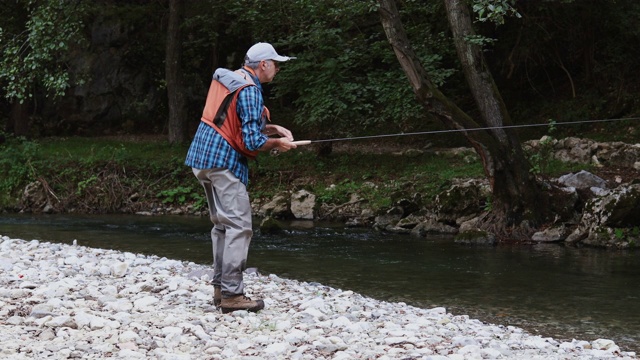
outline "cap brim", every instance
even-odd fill
[[[284,62],[289,60],[296,59],[296,57],[291,57],[278,55],[278,56],[272,59],[273,60],[280,62]]]

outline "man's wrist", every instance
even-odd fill
[[[262,151],[268,151],[275,148],[279,147],[281,142],[280,138],[269,138],[265,143],[259,150]]]

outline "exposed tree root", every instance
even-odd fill
[[[497,240],[502,243],[527,242],[531,241],[531,238],[536,229],[532,227],[528,221],[522,221],[516,224],[509,224],[506,214],[496,211],[492,211],[486,213],[480,217],[476,225],[480,229],[495,235]]]

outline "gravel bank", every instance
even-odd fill
[[[248,295],[265,299],[265,309],[257,314],[240,311],[224,315],[212,307],[213,288],[206,283],[211,270],[206,266],[162,258],[80,246],[21,240],[0,235],[0,359],[99,359],[110,358],[135,359],[476,359],[636,359],[635,353],[621,351],[615,343],[609,340],[563,342],[530,334],[521,329],[483,323],[465,316],[453,316],[443,308],[421,309],[401,303],[381,302],[352,292],[314,284],[283,279],[273,275],[246,275]]]

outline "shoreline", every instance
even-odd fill
[[[136,359],[432,359],[636,359],[636,353],[623,351],[612,341],[605,339],[566,342],[531,334],[517,327],[488,324],[464,315],[452,315],[443,308],[422,309],[402,303],[392,303],[371,299],[348,290],[336,289],[319,284],[283,279],[275,275],[246,274],[247,296],[264,299],[266,308],[256,314],[242,311],[224,315],[212,306],[213,287],[208,284],[210,266],[133,253],[32,240],[13,239],[0,235],[0,269],[3,273],[0,285],[0,357],[12,359],[74,358],[99,359],[108,357]]]

